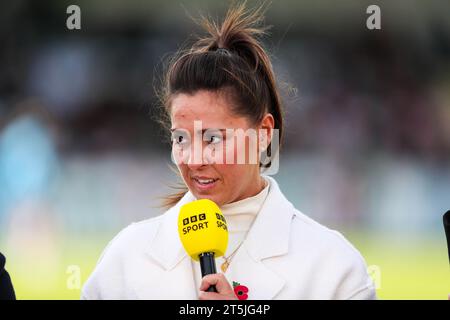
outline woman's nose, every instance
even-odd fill
[[[202,151],[202,148],[196,148],[193,146],[191,146],[189,154],[187,157],[188,162],[187,163],[188,167],[192,170],[195,170],[203,166],[208,164],[208,162],[205,158]]]

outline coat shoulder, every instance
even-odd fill
[[[164,214],[142,221],[132,223],[117,234],[107,245],[100,256],[94,270],[84,285],[82,291],[81,299],[101,299],[122,297],[125,291],[125,283],[123,283],[122,271],[127,257],[130,253],[142,250],[150,243],[157,233],[157,231]]]
[[[293,238],[299,240],[306,236],[310,243],[314,243],[317,249],[333,249],[357,258],[362,258],[360,252],[339,232],[323,225],[304,214],[298,210],[294,208],[294,215],[292,227],[294,236],[296,235],[303,236],[300,238]]]
[[[317,222],[296,209],[293,217],[291,238],[292,244],[291,248],[294,255],[303,261],[309,261],[311,268],[315,270],[315,274],[327,275],[327,282],[333,283],[336,290],[333,297],[337,299],[375,299],[375,290],[373,282],[368,273],[366,262],[361,254],[340,232],[331,229]]]
[[[141,221],[132,223],[120,231],[111,241],[107,248],[112,246],[118,249],[125,248],[129,248],[130,245],[137,246],[143,246],[147,245],[153,239],[156,234],[161,221],[165,214],[158,216]]]

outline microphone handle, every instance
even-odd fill
[[[213,274],[217,273],[215,261],[214,254],[213,252],[207,252],[199,255],[199,259],[201,270],[202,278],[207,275],[209,274]],[[212,285],[205,291],[212,292],[217,292],[216,287]]]
[[[450,261],[450,210],[444,214],[443,219],[444,229],[446,234],[447,242],[447,246],[449,258],[449,263]]]

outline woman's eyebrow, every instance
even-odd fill
[[[207,131],[217,131],[226,132],[226,129],[218,128],[208,128],[206,129],[202,129],[202,134],[203,134]]]
[[[207,131],[217,131],[226,132],[227,129],[219,128],[205,128],[207,129],[202,129],[202,134],[203,134]],[[188,131],[187,129],[179,128],[171,128],[170,130],[171,132],[178,131]]]

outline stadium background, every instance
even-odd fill
[[[160,75],[162,57],[173,52],[198,30],[186,13],[195,16],[199,11],[220,17],[228,2],[216,1],[96,1],[13,1],[0,3],[0,249],[7,257],[7,265],[19,299],[78,299],[81,291],[74,277],[80,272],[80,286],[87,279],[104,247],[125,225],[162,213],[159,198],[169,192],[169,184],[178,180],[168,167],[170,161],[168,139],[153,120],[155,100],[153,88]],[[265,43],[271,53],[286,105],[287,130],[277,179],[288,198],[302,211],[323,224],[341,231],[361,252],[379,280],[377,293],[381,299],[446,299],[450,291],[449,267],[441,216],[450,207],[450,3],[446,1],[304,1],[273,1],[267,13],[267,24],[274,25]],[[81,30],[69,31],[66,27],[66,7],[75,3],[81,7]],[[381,7],[381,30],[368,30],[366,9],[372,3]]]

